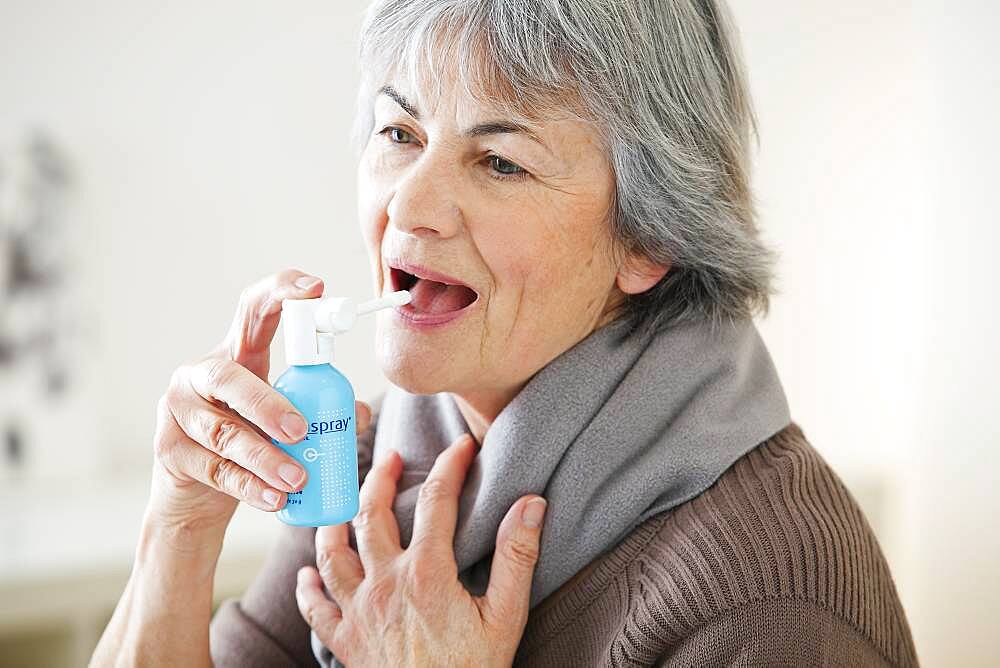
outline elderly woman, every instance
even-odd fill
[[[857,504],[791,419],[781,385],[751,318],[767,309],[774,257],[758,238],[748,172],[753,116],[733,28],[721,1],[701,0],[385,0],[369,9],[361,39],[359,210],[377,294],[409,288],[413,303],[378,316],[377,358],[391,386],[372,406],[358,405],[361,511],[348,525],[287,529],[265,568],[240,601],[230,600],[211,618],[212,581],[225,530],[239,500],[272,512],[305,483],[305,472],[266,438],[296,443],[306,432],[301,415],[265,382],[282,299],[321,296],[321,280],[289,269],[245,291],[231,331],[218,349],[176,371],[159,409],[152,491],[129,584],[95,654],[94,663],[400,665],[914,665],[916,660],[910,632],[885,560]]]

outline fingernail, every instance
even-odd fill
[[[525,504],[522,514],[522,520],[525,526],[532,528],[537,528],[541,526],[547,505],[547,502],[542,498],[536,498]]]
[[[304,290],[308,290],[314,287],[320,283],[321,279],[311,276],[302,276],[294,281],[294,284],[298,287]]]
[[[294,464],[286,463],[280,465],[278,471],[279,475],[286,483],[294,488],[299,486],[305,475],[305,471],[300,467]]]
[[[303,418],[298,413],[290,412],[283,415],[280,422],[282,429],[289,438],[296,441],[303,437],[306,432],[306,424]]]
[[[268,505],[273,507],[278,505],[280,498],[280,494],[274,490],[270,489],[265,489],[262,494],[263,499]]]

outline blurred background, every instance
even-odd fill
[[[324,276],[330,292],[361,297],[372,289],[356,220],[354,162],[348,143],[357,74],[356,35],[365,2],[107,1],[92,2],[0,0],[0,508],[0,665],[67,666],[84,665],[127,579],[148,487],[155,405],[176,365],[214,345],[224,335],[242,287],[288,265]],[[783,378],[795,420],[848,484],[867,512],[891,566],[925,665],[986,666],[1000,663],[994,631],[1000,623],[998,447],[1000,443],[997,343],[1000,339],[997,192],[1000,108],[998,5],[985,1],[848,0],[816,2],[732,0],[762,127],[755,182],[764,235],[781,253],[778,297],[759,325]],[[227,537],[217,581],[217,598],[239,594],[259,566],[279,524],[274,517],[242,507]],[[362,398],[373,399],[385,383],[374,364],[371,320],[342,339],[338,362]],[[273,375],[285,367],[277,347]]]

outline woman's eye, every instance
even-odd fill
[[[523,169],[517,165],[497,155],[493,155],[489,158],[491,168],[496,172],[507,176],[511,176],[525,173]]]
[[[400,128],[394,126],[390,126],[381,130],[379,134],[388,134],[390,141],[395,143],[406,144],[411,142],[413,138],[411,134]]]

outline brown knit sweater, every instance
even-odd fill
[[[643,523],[614,548],[594,561],[532,610],[514,664],[520,666],[720,666],[912,666],[918,664],[910,631],[882,551],[859,507],[834,472],[808,442],[799,426],[793,423],[737,461],[713,486],[692,500]],[[301,565],[314,563],[313,529],[287,528],[272,557],[241,601],[226,601],[212,621],[212,654],[217,666],[316,665],[309,645],[309,629],[297,611],[294,595],[295,573]]]

